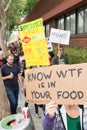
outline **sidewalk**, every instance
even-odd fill
[[[39,108],[39,113],[41,117],[42,118],[38,118],[35,116],[34,105],[33,104],[29,104],[29,106],[32,118],[36,129],[34,130],[42,130],[42,123],[44,116],[41,108]]]
[[[42,123],[44,116],[41,108],[39,108],[39,113],[41,117],[42,118],[38,118],[35,116],[34,105],[33,104],[29,104],[28,107],[29,107],[32,118],[35,128],[35,130],[42,130]],[[24,94],[20,93],[19,96],[19,101],[18,108],[18,112],[21,112],[21,110],[24,106],[25,100]]]

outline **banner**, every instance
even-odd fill
[[[45,65],[49,65],[49,62],[48,53],[46,39],[45,37],[43,24],[42,19],[37,19],[37,20],[24,24],[19,26],[20,33],[20,37],[22,42],[22,45],[23,49],[26,62],[26,66],[32,66]]]
[[[57,29],[53,28],[51,28],[50,37],[50,42],[52,42],[60,44],[69,45],[70,35],[70,31],[62,30]]]
[[[26,70],[25,78],[26,80],[26,93],[27,99],[30,103],[45,104],[51,101],[54,101],[59,104],[87,104],[87,63],[81,63],[83,64],[66,65],[60,64],[62,65],[54,65],[47,67],[42,67]]]

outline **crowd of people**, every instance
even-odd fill
[[[43,130],[87,130],[87,106],[85,105],[73,105],[75,104],[69,105],[62,105],[64,104],[59,105],[54,102],[56,101],[52,101],[45,105],[43,104],[40,105],[34,104],[34,106],[36,117],[40,118],[38,107],[41,107],[43,111],[44,115],[43,124],[42,122]],[[21,91],[24,92],[24,80],[25,76],[26,62],[24,56],[24,52],[23,52],[21,44],[17,47],[15,47],[13,43],[12,43],[10,47],[8,49],[8,54],[10,54],[6,57],[5,58],[2,51],[0,51],[0,66],[2,77],[5,87],[8,99],[10,103],[10,106],[11,114],[16,114],[17,112],[18,99],[19,91],[19,85],[20,83]],[[63,46],[59,46],[57,50],[57,52],[55,55],[53,52],[49,52],[49,64],[52,65],[66,64],[70,63],[68,61],[67,55],[64,54],[64,48]],[[28,106],[28,104],[26,101],[25,105]]]
[[[4,57],[4,54],[2,50],[0,52],[0,68],[2,76],[2,77],[5,87],[8,99],[10,104],[10,108],[11,114],[16,114],[17,112],[18,98],[20,89],[21,87],[22,94],[23,92],[26,97],[26,87],[24,86],[25,72],[26,66],[26,62],[24,57],[24,53],[22,48],[22,44],[21,43],[16,45],[13,43],[12,42],[8,48],[7,47],[8,55],[9,56]],[[41,118],[41,116],[39,114],[39,108],[42,108],[43,114],[45,113],[45,107],[42,103],[41,105],[34,104],[35,114],[37,118]],[[28,103],[26,100],[24,106],[28,107]],[[32,68],[34,67],[30,67],[28,68]]]

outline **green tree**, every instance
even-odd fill
[[[5,54],[6,55],[7,55],[6,50],[6,45],[5,41],[7,33],[9,36],[16,25],[17,26],[20,24],[21,20],[22,12],[24,5],[24,4],[23,0],[0,0],[0,41],[1,47]]]
[[[24,9],[23,14],[25,14],[25,15],[31,11],[37,3],[39,0],[26,0],[25,8]]]

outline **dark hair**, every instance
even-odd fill
[[[52,59],[54,57],[54,53],[52,51],[50,53],[49,51],[49,55],[51,56]]]
[[[64,48],[63,47],[61,44],[58,49],[59,50],[60,48]]]
[[[6,56],[6,59],[10,56],[14,57],[14,54],[10,54]]]

